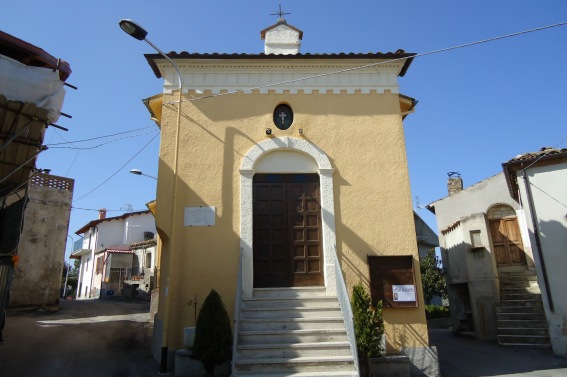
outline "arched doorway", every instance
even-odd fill
[[[500,204],[491,207],[487,213],[495,258],[496,262],[498,268],[504,267],[521,266],[526,266],[526,258],[516,214],[513,208],[507,205]]]
[[[317,197],[318,214],[317,223],[319,256],[316,262],[307,258],[297,263],[306,266],[310,263],[313,268],[317,264],[321,270],[319,275],[324,281],[299,283],[298,285],[324,285],[328,294],[334,294],[336,290],[334,276],[336,244],[333,184],[333,170],[330,161],[324,152],[315,145],[305,140],[287,137],[267,139],[256,145],[247,153],[242,162],[240,172],[240,197],[241,201],[240,228],[242,267],[242,286],[245,297],[251,297],[254,284],[254,276],[257,261],[254,257],[254,245],[258,240],[254,223],[255,204],[254,199],[254,176],[270,175],[269,179],[274,178],[287,180],[291,176],[309,181],[304,185],[296,199],[301,197],[304,204],[309,202],[313,204],[313,190],[318,190]],[[308,253],[311,246],[310,242],[306,242],[302,245],[291,237],[291,246],[301,246]],[[303,213],[305,221],[314,221],[309,213]],[[298,190],[297,182],[291,182],[291,190]],[[306,227],[302,231],[304,235],[314,229]],[[292,281],[291,285],[297,285]]]

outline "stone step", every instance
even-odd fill
[[[250,344],[237,346],[237,358],[242,359],[284,358],[308,357],[323,356],[352,356],[349,342],[322,342],[306,343],[284,344]]]
[[[541,312],[542,313],[514,313],[498,312],[499,307],[498,309],[497,307],[497,319],[498,321],[507,320],[531,320],[529,321],[537,320],[541,320],[545,321],[546,320],[545,313]]]
[[[280,308],[276,307],[272,308],[249,308],[241,310],[241,319],[266,318],[302,318],[325,317],[331,317],[342,316],[341,311],[337,303],[337,307],[329,308],[325,306],[295,307],[297,308]]]
[[[541,294],[541,291],[538,285],[533,285],[535,286],[514,287],[509,288],[503,287],[501,285],[500,290],[501,294],[519,294],[526,293]]]
[[[355,371],[324,371],[322,372],[288,372],[280,373],[276,372],[270,373],[263,372],[261,375],[269,377],[359,377],[359,374]],[[244,372],[233,375],[236,377],[258,377],[259,374],[255,373],[247,373]]]
[[[541,344],[546,345],[550,343],[550,340],[548,336],[532,335],[497,335],[498,341],[501,344],[511,345],[516,344]]]
[[[257,298],[251,298],[243,299],[241,306],[243,310],[263,308],[293,308],[316,307],[339,308],[338,298],[330,296],[323,296],[321,297],[309,297],[308,299],[283,297]]]
[[[497,327],[497,335],[504,335],[527,336],[544,336],[548,337],[548,332],[547,328],[529,328],[525,327],[523,328],[519,328]]]
[[[499,279],[501,282],[504,281],[517,281],[521,280],[528,281],[537,281],[537,275],[533,274],[504,274],[500,273],[499,275]]]
[[[542,305],[538,306],[500,306],[496,308],[496,313],[544,313],[544,309]]]
[[[552,348],[550,343],[546,344],[542,344],[522,343],[498,343],[502,346],[511,347],[523,348],[538,349],[550,349]]]
[[[326,297],[326,291],[325,287],[292,287],[290,288],[255,288],[253,291],[253,298],[299,298],[322,297]]]
[[[342,329],[316,330],[296,330],[280,331],[276,330],[270,331],[240,331],[238,335],[238,345],[257,344],[283,344],[302,343],[325,342],[348,341],[347,334],[344,325]]]
[[[503,292],[500,296],[501,303],[502,301],[513,300],[537,300],[541,301],[541,294],[536,292],[532,293],[530,292],[523,291],[519,292]]]
[[[265,376],[278,373],[287,375],[291,372],[299,373],[312,372],[325,372],[325,376],[330,371],[354,372],[356,369],[354,365],[354,359],[350,356],[346,357],[336,356],[328,356],[326,357],[309,357],[287,358],[277,358],[255,359],[237,360],[235,364],[235,376],[240,376],[242,372],[257,375],[261,375]]]
[[[547,320],[497,320],[497,328],[547,328]]]
[[[295,318],[269,318],[241,319],[239,327],[241,331],[260,330],[303,330],[344,328],[344,322],[342,317],[334,316],[332,317]]]
[[[537,284],[537,282],[535,282],[524,280],[517,280],[515,281],[500,281],[500,287],[503,288],[526,288],[530,287],[538,285]]]
[[[515,299],[504,299],[506,300],[501,299],[500,306],[501,307],[538,307],[543,306],[543,303],[541,299],[528,300],[524,299],[517,300]]]

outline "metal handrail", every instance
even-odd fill
[[[234,322],[233,341],[233,345],[231,367],[231,376],[234,376],[235,365],[237,352],[240,315],[242,296],[242,267],[243,253],[243,249],[241,246],[240,250],[238,270],[237,284],[236,299],[234,307]]]
[[[335,275],[337,294],[347,333],[347,336],[349,340],[351,351],[353,355],[357,375],[360,375],[355,333],[354,328],[352,307],[351,306],[348,293],[339,262],[337,254],[336,245],[334,245],[333,252]]]

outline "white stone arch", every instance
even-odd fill
[[[245,297],[251,297],[253,288],[253,202],[252,198],[253,186],[253,177],[256,172],[269,173],[318,173],[320,178],[320,186],[322,217],[322,227],[324,271],[325,286],[328,294],[336,294],[336,286],[334,276],[334,256],[336,243],[333,183],[332,175],[334,170],[329,159],[323,151],[315,145],[302,139],[284,137],[282,138],[270,138],[259,143],[250,149],[242,161],[240,172],[240,242],[242,261],[242,275],[243,293]],[[286,156],[285,151],[289,152],[289,163],[285,165],[285,172],[281,166],[269,161],[269,155],[277,152],[279,161]],[[262,168],[256,171],[258,167]]]

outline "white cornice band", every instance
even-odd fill
[[[315,60],[311,63],[303,61],[272,62],[259,60],[249,61],[240,60],[219,62],[214,60],[204,64],[202,59],[195,63],[183,61],[177,63],[183,77],[184,91],[208,92],[215,94],[252,89],[243,92],[249,94],[255,92],[262,94],[274,93],[279,94],[286,92],[293,94],[303,93],[336,94],[346,93],[351,94],[360,93],[364,94],[389,92],[399,94],[397,78],[405,62],[404,60],[360,68],[380,61],[359,60],[339,61],[327,61]],[[163,87],[166,94],[178,88],[177,75],[170,64],[161,60],[157,66],[165,79]]]

